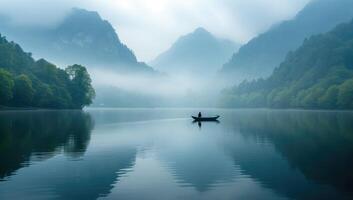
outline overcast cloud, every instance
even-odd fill
[[[239,43],[244,43],[253,37],[269,28],[271,25],[292,17],[311,0],[0,0],[0,13],[9,16],[14,23],[23,25],[34,24],[46,26],[59,22],[72,7],[78,7],[98,11],[104,19],[106,19],[112,23],[122,41],[132,49],[140,60],[145,61],[150,61],[160,53],[170,47],[173,42],[180,36],[188,33],[199,27],[203,27],[218,36],[230,39]]]

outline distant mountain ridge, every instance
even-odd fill
[[[125,45],[121,42],[117,34],[111,24],[107,21],[102,19],[97,12],[89,11],[82,9],[74,8],[57,26],[45,28],[33,26],[19,27],[7,23],[6,19],[0,20],[0,32],[4,33],[9,39],[18,41],[25,48],[33,52],[33,55],[37,57],[45,57],[57,63],[67,64],[74,63],[84,64],[90,67],[95,66],[95,67],[112,69],[119,71],[136,71],[153,72],[152,68],[143,63],[138,62],[133,52]]]
[[[303,45],[295,51],[288,54],[285,60],[273,73],[269,78],[256,80],[251,82],[244,82],[230,91],[227,102],[227,106],[244,107],[263,107],[286,108],[326,109],[353,109],[353,19],[350,23],[342,24],[338,26],[330,32],[313,36],[304,41]]]
[[[266,32],[253,39],[245,45],[239,49],[238,53],[234,54],[231,60],[223,66],[221,73],[236,82],[240,82],[245,79],[250,79],[269,76],[275,67],[278,67],[280,63],[284,60],[287,53],[294,50],[300,46],[305,38],[309,37],[312,35],[328,31],[333,28],[338,24],[348,22],[353,16],[353,0],[315,0],[310,3],[301,11],[297,15],[293,20],[285,21]]]
[[[159,70],[164,72],[179,73],[212,73],[216,72],[221,64],[227,61],[234,52],[236,52],[239,47],[240,46],[229,40],[221,39],[215,37],[209,32],[203,28],[197,28],[194,32],[188,34],[181,37],[166,51],[160,55],[154,60],[150,64]]]

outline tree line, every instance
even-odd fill
[[[95,96],[95,92],[91,84],[91,78],[85,67],[77,64],[70,66],[63,70],[43,59],[33,60],[31,53],[24,52],[20,46],[14,42],[10,42],[4,37],[0,35],[0,105],[8,107],[32,107],[41,108],[64,109],[81,109],[85,106],[90,105]]]
[[[313,36],[305,40],[302,46],[295,51],[288,54],[285,60],[273,73],[269,78],[250,81],[245,81],[239,85],[225,91],[223,95],[223,101],[224,105],[234,107],[260,107],[283,108],[329,109],[353,109],[353,21],[346,24],[342,24],[338,26],[333,30],[327,33]]]

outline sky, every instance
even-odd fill
[[[229,39],[241,44],[245,43],[257,35],[265,31],[273,25],[285,20],[293,18],[297,12],[307,4],[310,0],[0,0],[0,14],[9,16],[14,23],[20,25],[25,25],[34,24],[44,26],[48,26],[58,23],[69,12],[72,7],[77,7],[99,12],[102,17],[110,22],[116,30],[120,38],[129,48],[133,50],[139,60],[149,62],[166,50],[181,36],[189,33],[199,27],[203,27],[218,37]]]

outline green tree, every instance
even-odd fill
[[[64,109],[73,108],[72,102],[72,98],[67,89],[65,88],[59,87],[55,85],[54,84],[51,88],[51,90],[53,93],[53,95],[50,101],[50,107],[58,109]]]
[[[68,66],[65,71],[69,74],[71,82],[71,84],[70,91],[73,103],[74,108],[78,108],[81,109],[85,106],[91,104],[95,96],[95,92],[91,84],[91,79],[85,67],[80,65],[75,64],[77,65]]]
[[[32,86],[32,82],[27,75],[22,74],[15,78],[14,91],[14,102],[16,106],[30,106],[32,102],[33,97],[35,92]]]
[[[68,67],[66,71],[59,68],[53,64],[43,59],[36,61],[32,58],[31,54],[24,52],[20,46],[14,42],[10,42],[0,35],[0,105],[20,106],[61,109],[83,108],[85,105],[89,105],[94,97],[95,93],[91,85],[91,80],[85,68],[79,65],[75,65]]]
[[[317,108],[318,106],[319,98],[324,95],[325,90],[323,88],[317,87],[312,87],[314,88],[310,88],[307,90],[307,94],[302,101],[302,106],[303,104],[305,108]]]
[[[346,81],[341,85],[339,86],[339,90],[337,103],[340,108],[347,108],[352,109],[353,107],[353,79],[351,79]]]
[[[252,94],[262,94],[265,100],[261,106],[284,108],[290,107],[305,108],[353,109],[353,59],[352,55],[353,51],[353,20],[349,23],[340,25],[330,32],[324,34],[313,36],[306,40],[296,51],[289,53],[283,63],[274,70],[271,76],[263,80],[247,81],[235,87],[229,92],[233,96],[237,96],[246,97],[241,99],[242,105],[254,107],[259,107],[260,101],[253,101],[262,98]],[[239,104],[229,104],[237,106]]]
[[[54,97],[53,92],[51,88],[48,84],[43,83],[39,81],[32,81],[33,89],[34,87],[35,91],[33,99],[35,100],[33,103],[34,106],[42,108],[46,108],[50,107],[52,101]]]
[[[338,87],[337,85],[333,85],[327,90],[323,96],[319,98],[319,103],[320,107],[327,108],[335,108],[337,105],[337,99],[339,91]]]
[[[12,75],[7,71],[3,69],[0,69],[0,104],[6,105],[12,98],[13,96],[13,91],[14,83]]]
[[[288,88],[284,88],[280,90],[273,99],[272,101],[272,105],[273,107],[282,108],[288,107],[290,102],[291,98],[290,90]]]

